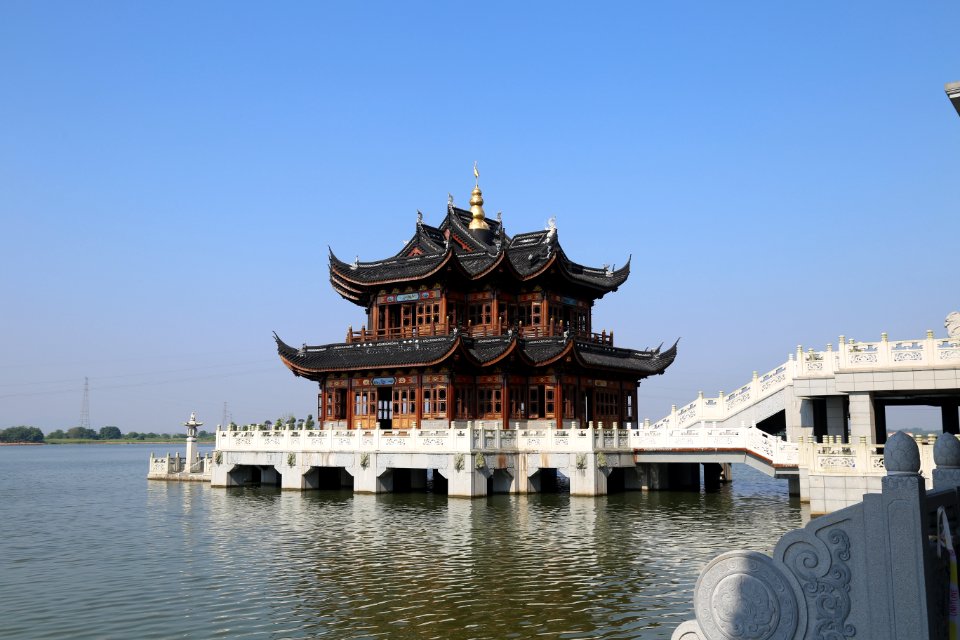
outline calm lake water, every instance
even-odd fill
[[[676,624],[691,617],[692,589],[701,567],[718,553],[735,547],[769,552],[781,534],[804,523],[799,502],[788,499],[786,482],[774,481],[744,466],[734,467],[734,482],[715,494],[634,492],[599,498],[573,498],[568,495],[494,496],[473,501],[431,494],[355,495],[349,492],[282,492],[274,488],[211,489],[208,485],[146,481],[148,452],[165,453],[158,445],[0,447],[0,638],[669,638]]]

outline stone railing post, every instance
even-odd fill
[[[927,597],[927,589],[932,568],[927,548],[928,515],[924,508],[925,484],[920,472],[920,453],[916,442],[902,432],[898,432],[886,442],[884,462],[888,473],[882,480],[881,508],[877,511],[868,508],[865,514],[865,525],[869,531],[879,534],[877,542],[888,550],[889,565],[886,569],[890,620],[887,624],[891,638],[932,638]]]
[[[960,488],[960,441],[955,435],[948,433],[943,433],[936,441],[933,452],[935,467],[933,471],[933,483],[935,492],[946,489]]]
[[[888,334],[885,332],[881,332],[881,341],[877,347],[878,357],[878,364],[882,366],[889,366],[892,362],[891,346],[888,339]]]
[[[936,341],[934,338],[934,332],[931,330],[927,330],[924,344],[923,363],[928,366],[932,366],[936,364]]]

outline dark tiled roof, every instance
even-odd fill
[[[640,351],[604,346],[586,342],[578,342],[576,350],[578,357],[585,366],[607,369],[614,369],[632,372],[640,376],[645,376],[663,373],[670,364],[675,360],[677,352],[677,342],[666,351],[662,352],[658,349],[651,351]]]
[[[412,366],[421,366],[441,360],[454,351],[459,343],[459,337],[456,333],[448,336],[404,340],[356,343],[342,343],[319,346],[304,346],[299,349],[289,346],[274,334],[279,355],[297,375],[343,370],[354,370],[368,368]]]
[[[356,262],[352,264],[341,261],[330,251],[330,266],[331,280],[335,277],[340,280],[360,285],[382,283],[414,279],[425,276],[442,265],[446,257],[446,253],[437,253],[408,257],[393,257],[385,260],[374,262]]]
[[[409,257],[413,251],[417,250],[426,255],[441,253],[445,252],[445,237],[440,229],[418,222],[415,235],[409,240],[395,257]]]
[[[523,342],[523,352],[532,363],[542,363],[551,360],[561,354],[567,346],[568,342],[564,337],[556,337],[554,338],[548,338],[526,339]]]
[[[478,338],[472,339],[466,342],[468,351],[479,363],[487,363],[503,355],[513,346],[515,337],[501,336],[503,337],[483,338]]]
[[[443,361],[462,348],[469,358],[481,365],[494,362],[509,351],[516,344],[528,361],[535,365],[547,363],[563,353],[570,345],[570,341],[562,337],[550,338],[522,339],[514,335],[489,338],[471,338],[455,333],[448,336],[390,341],[304,346],[299,349],[289,346],[274,334],[280,356],[296,375],[311,377],[337,371],[435,365]],[[640,377],[661,373],[674,361],[677,351],[677,343],[663,353],[659,350],[641,351],[605,346],[574,339],[572,348],[581,364],[589,368],[627,372]]]
[[[367,287],[415,280],[426,277],[448,262],[455,264],[469,277],[480,277],[501,261],[509,265],[520,279],[533,278],[553,264],[558,265],[560,274],[570,282],[604,293],[617,289],[629,277],[630,261],[618,270],[588,267],[570,260],[560,245],[555,228],[507,237],[499,221],[486,219],[491,231],[486,236],[469,231],[470,212],[450,206],[443,222],[438,228],[418,222],[415,234],[396,256],[382,261],[345,263],[330,252],[330,277],[335,289],[346,299],[362,303],[363,294],[355,295],[356,290]],[[446,239],[447,234],[460,241]],[[411,256],[415,249],[420,254]]]

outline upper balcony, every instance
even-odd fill
[[[509,325],[498,322],[491,324],[459,326],[452,323],[437,323],[372,330],[368,330],[364,325],[359,331],[349,327],[345,338],[347,343],[373,342],[383,340],[392,340],[449,335],[455,328],[472,337],[496,337],[508,335],[511,331],[524,338],[561,337],[566,335],[581,340],[613,347],[613,332],[603,331],[599,333],[572,330],[560,322],[543,325]]]

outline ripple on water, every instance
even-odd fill
[[[677,624],[691,615],[692,590],[700,568],[721,550],[744,547],[769,552],[782,532],[801,525],[800,507],[786,498],[786,487],[739,467],[733,484],[717,494],[629,493],[594,499],[558,495],[498,496],[470,501],[429,494],[353,495],[348,492],[290,493],[267,487],[217,491],[198,484],[148,483],[144,478],[148,447],[0,447],[0,600],[8,612],[0,629],[1,638],[474,638],[668,638]]]

